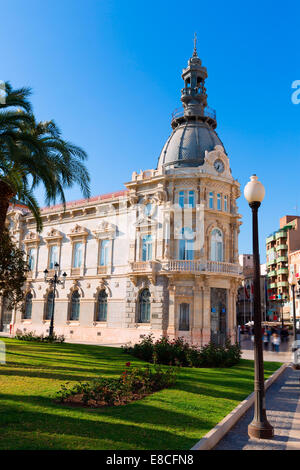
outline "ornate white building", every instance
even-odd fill
[[[44,281],[44,270],[48,269],[48,278],[54,275],[55,263],[59,264],[58,274],[67,273],[65,280],[55,290],[54,330],[58,334],[64,334],[67,339],[104,343],[121,343],[140,340],[141,336],[152,332],[157,338],[164,333],[172,337],[183,336],[193,343],[204,344],[211,340],[223,342],[226,335],[235,339],[237,289],[241,281],[238,256],[238,238],[240,219],[235,201],[240,195],[239,183],[232,176],[228,157],[215,130],[217,126],[215,112],[207,107],[205,83],[207,72],[195,50],[183,72],[184,87],[181,91],[182,110],[172,114],[172,132],[161,152],[156,169],[134,172],[124,191],[67,203],[65,212],[62,204],[46,208],[42,210],[43,233],[37,234],[33,216],[20,206],[11,207],[7,221],[14,237],[27,254],[30,268],[26,285],[25,311],[7,312],[2,301],[1,326],[5,331],[11,323],[13,331],[33,331],[47,334],[53,307],[53,291],[50,284]]]

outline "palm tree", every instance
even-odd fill
[[[32,113],[28,97],[31,93],[30,89],[13,90],[8,82],[6,86],[7,95],[5,104],[0,104],[0,155],[0,232],[3,230],[8,209],[11,199],[17,197],[19,201],[27,205],[35,217],[38,231],[42,230],[42,224],[39,207],[33,193],[34,189],[40,184],[44,186],[46,197],[46,204],[55,203],[58,196],[65,206],[64,188],[71,188],[75,182],[80,185],[84,197],[90,197],[89,183],[90,179],[83,162],[87,157],[86,153],[80,148],[62,139],[60,130],[53,121],[49,121],[37,123]]]

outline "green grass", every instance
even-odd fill
[[[135,449],[169,450],[182,449],[189,449],[253,390],[253,361],[242,360],[239,365],[228,369],[182,369],[176,384],[172,389],[166,389],[125,406],[90,409],[61,405],[54,402],[53,398],[62,383],[84,380],[102,375],[109,376],[119,375],[125,369],[125,362],[129,361],[135,365],[144,363],[125,354],[120,349],[104,347],[73,344],[44,344],[24,342],[12,339],[4,339],[7,350],[7,365],[0,365],[0,449],[104,449],[108,450]],[[267,378],[281,365],[277,363],[265,363],[265,374]]]

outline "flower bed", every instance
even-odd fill
[[[123,405],[134,400],[140,399],[147,395],[171,386],[175,383],[177,374],[176,370],[172,367],[165,369],[158,365],[152,367],[148,366],[144,368],[132,368],[130,362],[128,362],[124,371],[118,379],[101,377],[89,382],[79,383],[69,389],[66,385],[62,385],[61,389],[57,393],[56,400],[62,403],[93,407],[112,406]]]
[[[216,345],[212,342],[202,347],[191,346],[181,338],[171,340],[167,337],[163,336],[158,340],[154,341],[152,333],[143,338],[141,342],[131,346],[127,346],[123,347],[123,351],[127,353],[151,363],[174,365],[178,365],[186,367],[229,367],[238,363],[241,358],[241,350],[238,343],[232,344],[228,338],[224,346]]]
[[[65,339],[64,335],[59,335],[53,334],[52,336],[48,335],[49,336],[44,336],[43,334],[39,335],[35,334],[35,332],[29,332],[27,333],[16,333],[15,338],[16,339],[24,341],[36,342],[55,343],[62,343],[66,340]]]

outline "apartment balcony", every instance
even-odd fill
[[[273,271],[269,271],[267,274],[268,277],[272,277],[277,276],[277,271],[275,270],[271,270]]]
[[[287,232],[284,230],[277,232],[275,235],[276,240],[282,238],[287,238]]]
[[[140,273],[149,272],[157,269],[158,262],[154,261],[138,261],[136,262],[132,262],[130,263],[131,271],[135,273]]]
[[[288,281],[281,281],[277,283],[277,286],[280,287],[288,287],[289,285]]]
[[[268,286],[269,289],[277,288],[277,282],[273,283],[270,283]]]
[[[266,238],[266,244],[270,243],[275,240],[275,235],[273,234],[271,235],[270,236]]]
[[[276,262],[278,263],[281,262],[288,262],[288,256],[286,255],[282,256],[280,256],[278,257]]]
[[[288,274],[288,268],[280,268],[277,270],[277,274]]]
[[[276,251],[282,250],[286,250],[288,249],[288,245],[286,244],[281,244],[276,246]]]

